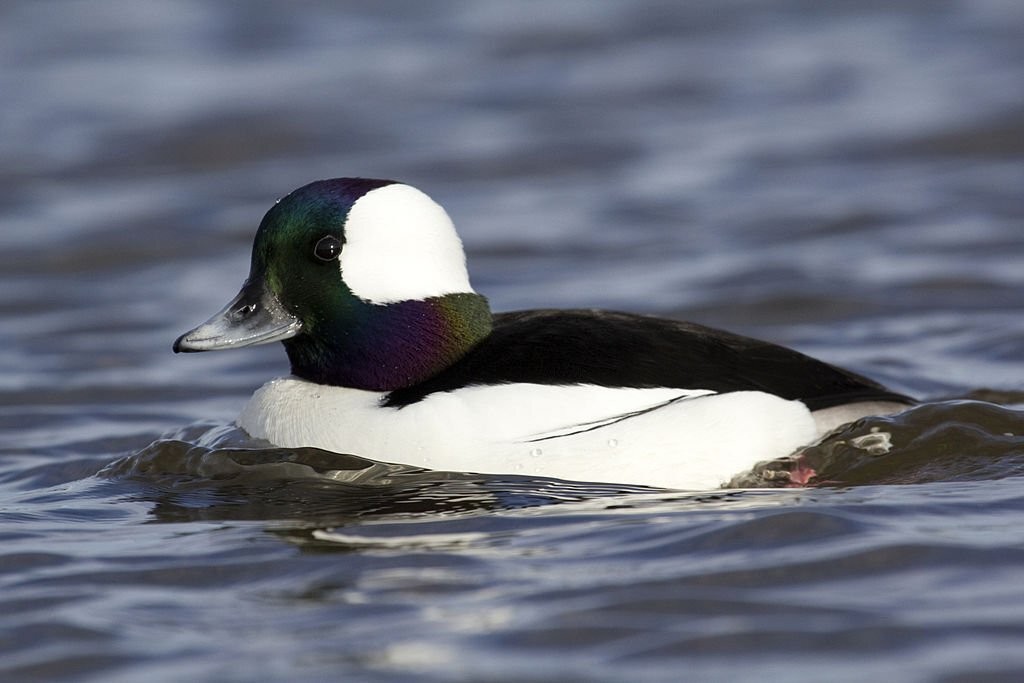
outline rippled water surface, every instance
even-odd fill
[[[1024,678],[1024,172],[1024,4],[1012,0],[845,2],[729,0],[710,4],[646,1],[198,3],[150,0],[47,3],[11,0],[0,5],[0,542],[0,678],[6,681],[355,680],[533,681],[780,680],[1018,681]],[[450,210],[467,245],[473,282],[497,310],[543,306],[601,306],[672,315],[771,339],[855,369],[926,401],[902,415],[856,422],[795,459],[760,464],[726,490],[690,492],[412,470],[319,451],[270,449],[231,426],[252,389],[287,370],[280,347],[175,358],[170,341],[227,302],[245,277],[254,227],[275,198],[312,179],[342,175],[396,177],[423,188]],[[820,474],[813,488],[783,488],[792,469],[809,464]]]

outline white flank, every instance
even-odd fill
[[[405,184],[393,184],[369,191],[355,202],[350,211],[345,226],[346,241],[340,259],[342,277],[354,294],[364,300],[378,304],[439,296],[450,293],[471,292],[463,247],[451,220],[443,208],[421,191]]]
[[[760,461],[786,455],[819,436],[813,417],[802,403],[759,392],[737,392],[726,394],[663,388],[647,389],[611,388],[590,385],[558,386],[523,384],[472,387],[435,395],[400,409],[380,407],[381,393],[318,385],[291,377],[270,381],[256,392],[239,418],[239,426],[252,435],[284,447],[312,447],[431,469],[496,474],[521,474],[575,480],[703,490],[717,487]]]
[[[863,417],[888,415],[904,411],[910,407],[906,404],[882,401],[866,401],[842,405],[816,411],[812,414],[820,435],[823,436],[843,425],[847,424]]]

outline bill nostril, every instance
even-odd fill
[[[233,321],[236,321],[244,319],[255,313],[257,309],[257,304],[253,303],[242,305],[232,310],[229,316]]]

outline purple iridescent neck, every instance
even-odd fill
[[[316,383],[383,392],[412,386],[433,376],[454,363],[489,334],[491,329],[491,315],[485,297],[472,293],[461,293],[421,300],[413,300],[381,305],[360,301],[332,323],[305,332],[284,342],[294,375]]]

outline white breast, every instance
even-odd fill
[[[295,378],[282,378],[266,383],[253,396],[239,418],[239,426],[252,435],[284,447],[315,447],[384,461],[440,470],[498,474],[520,474],[584,481],[647,485],[683,489],[711,489],[760,461],[786,455],[818,437],[814,419],[802,403],[759,392],[737,392],[721,395],[706,391],[612,388],[589,385],[558,386],[523,384],[470,387],[453,392],[435,394],[403,408],[381,408],[381,393],[319,385]]]

